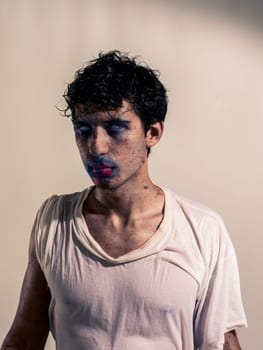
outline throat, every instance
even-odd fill
[[[136,225],[130,224],[124,225],[120,225],[113,224],[107,220],[103,222],[103,220],[98,220],[98,218],[87,218],[87,223],[89,230],[89,232],[96,241],[106,253],[112,257],[117,258],[128,253],[138,249],[147,244],[148,241],[155,235],[162,220],[162,215],[158,215],[158,216],[146,219],[141,218],[141,219],[137,221]]]
[[[94,187],[91,191],[83,206],[83,211],[89,213],[89,212],[98,213],[104,213],[105,216],[109,216],[115,214],[121,218],[127,219],[135,217],[137,220],[137,215],[141,215],[142,213],[147,214],[152,207],[156,211],[162,210],[164,205],[164,194],[161,188],[149,182],[141,183],[140,187],[135,188],[116,191],[117,190],[101,190],[100,188]]]
[[[153,196],[151,201],[139,202],[132,208],[133,210],[127,211],[126,208],[110,208],[95,200],[92,205],[86,206],[84,214],[88,229],[90,234],[107,254],[114,258],[124,255],[145,245],[154,235],[158,229],[162,221],[164,214],[164,196],[162,190],[159,189],[160,193]]]

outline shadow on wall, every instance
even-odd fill
[[[168,2],[186,7],[190,7],[191,9],[194,7],[200,10],[211,11],[215,14],[231,17],[238,20],[242,21],[258,30],[263,30],[263,20],[262,22],[263,14],[263,0],[200,0],[167,0]]]

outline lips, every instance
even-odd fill
[[[102,165],[98,165],[94,166],[91,167],[91,172],[94,177],[112,177],[113,167],[105,164]]]
[[[117,166],[112,162],[99,159],[96,158],[86,164],[85,166],[89,174],[92,178],[101,179],[107,179],[113,177],[117,170]]]

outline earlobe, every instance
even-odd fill
[[[146,141],[147,147],[151,148],[152,147],[159,142],[163,133],[164,125],[165,124],[161,121],[158,121],[158,122],[151,124],[146,134]]]

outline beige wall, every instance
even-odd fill
[[[243,297],[250,328],[239,332],[244,349],[260,349],[260,340],[262,304],[262,185],[263,171],[262,160],[263,101],[262,94],[263,72],[263,42],[259,32],[254,31],[253,26],[229,16],[208,11],[186,8],[166,1],[55,0],[51,1],[33,0],[2,0],[0,6],[1,72],[1,221],[2,225],[0,251],[0,341],[4,336],[14,315],[27,258],[27,249],[30,230],[35,213],[41,202],[50,194],[75,191],[84,188],[89,182],[80,162],[74,143],[69,120],[61,117],[54,106],[61,106],[61,97],[67,82],[71,80],[74,70],[101,51],[117,48],[142,56],[145,61],[162,72],[161,77],[169,90],[170,104],[165,135],[159,146],[154,150],[150,160],[153,179],[160,184],[171,187],[183,195],[194,198],[217,210],[223,215],[236,249],[241,275]],[[51,340],[46,349],[55,349]]]

